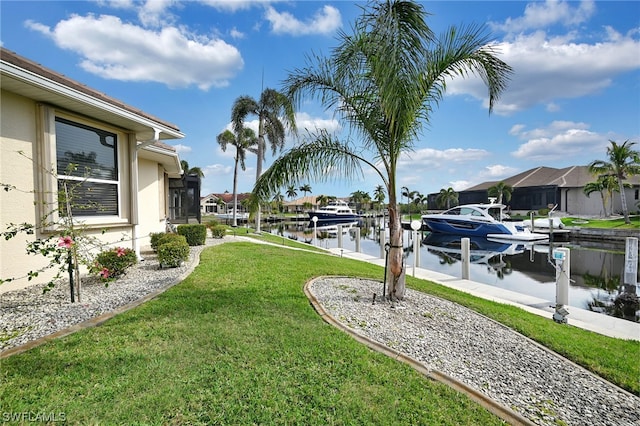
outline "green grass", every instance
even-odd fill
[[[364,262],[253,243],[233,243],[207,248],[202,252],[200,265],[187,279],[150,302],[118,316],[99,327],[85,330],[0,361],[0,412],[64,413],[69,423],[132,424],[448,424],[501,424],[498,419],[462,395],[427,379],[405,365],[370,350],[322,321],[301,291],[305,282],[318,275],[339,275],[382,278],[382,268]],[[606,337],[528,313],[515,307],[498,304],[408,276],[409,286],[463,304],[534,339],[634,393],[640,395],[640,343]]]
[[[325,323],[312,308],[301,288],[310,277],[326,274],[339,274],[380,277],[380,268],[361,262],[253,243],[236,243],[207,248],[202,252],[200,264],[188,278],[150,302],[116,317],[99,327],[82,331],[3,360],[0,375],[0,412],[63,413],[68,422],[74,424],[370,424],[429,424],[448,425],[471,424],[501,424],[500,420],[464,396],[441,384],[428,380],[407,366],[366,348],[344,333]]]
[[[614,229],[640,229],[640,215],[631,215],[630,218],[631,224],[625,224],[624,219],[619,218],[613,219],[586,219],[571,217],[562,218],[562,222],[567,226],[578,226],[584,228]]]

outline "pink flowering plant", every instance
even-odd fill
[[[104,250],[98,254],[90,268],[91,273],[98,276],[99,279],[107,284],[112,281],[123,275],[127,269],[134,265],[138,261],[134,251],[127,248],[118,247],[112,249]]]

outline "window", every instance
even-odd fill
[[[74,218],[89,226],[117,226],[130,223],[132,196],[129,145],[136,142],[133,135],[117,127],[66,112],[45,104],[38,104],[38,124],[37,155],[40,172],[36,179],[37,190],[42,198],[38,201],[38,216],[47,223],[46,228],[50,232],[56,229],[55,223],[68,214],[64,191],[70,192],[71,212]]]
[[[56,117],[55,122],[56,144],[56,159],[58,174],[58,192],[64,195],[66,190],[67,197],[61,196],[61,200],[69,199],[73,216],[79,216],[118,215],[118,187],[117,134]],[[66,204],[61,202],[60,210],[63,215],[67,213]]]

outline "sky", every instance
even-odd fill
[[[280,90],[287,76],[306,65],[310,55],[329,56],[337,45],[339,32],[350,34],[352,25],[367,3],[357,1],[173,0],[21,1],[0,1],[0,45],[99,91],[178,126],[186,137],[167,141],[190,166],[203,169],[202,195],[233,191],[234,148],[222,151],[215,137],[230,127],[231,108],[239,96],[258,98],[265,87]],[[611,140],[640,142],[640,1],[421,1],[429,15],[426,21],[437,36],[451,26],[485,25],[500,58],[514,69],[511,81],[490,115],[486,88],[479,78],[457,78],[448,82],[446,95],[431,115],[411,150],[401,157],[398,169],[398,186],[426,195],[451,187],[457,192],[487,181],[496,181],[539,166],[562,168],[604,159]],[[363,174],[320,181],[301,181],[311,187],[311,195],[346,197],[357,190],[372,194],[382,182],[371,169],[363,168]],[[325,129],[343,137],[343,125],[331,110],[310,99],[302,102],[296,112],[298,129]],[[256,177],[256,156],[248,154],[245,171],[239,171],[238,192],[250,192]],[[300,142],[300,136],[288,135],[285,150]],[[278,155],[269,151],[262,170],[266,170]],[[246,125],[257,130],[257,119],[249,117]]]

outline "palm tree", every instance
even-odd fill
[[[446,189],[442,188],[439,193],[436,199],[436,203],[437,203],[439,207],[448,209],[451,208],[451,204],[458,204],[458,193],[451,187]]]
[[[204,177],[204,173],[200,167],[195,167],[191,168],[186,160],[181,160],[180,162],[182,168],[184,172],[184,176],[193,175],[195,175],[199,177]]]
[[[328,205],[329,199],[326,195],[318,195],[320,196],[316,197],[316,202],[320,207]]]
[[[489,197],[493,197],[497,198],[497,204],[503,204],[503,198],[505,202],[510,202],[512,193],[514,189],[509,185],[503,182],[500,182],[495,185],[488,188],[487,192]]]
[[[287,197],[291,200],[295,197],[297,196],[297,194],[296,189],[294,185],[290,185],[287,189],[286,193]]]
[[[278,213],[281,213],[283,209],[284,196],[279,192],[273,197],[272,201],[275,203]]]
[[[374,191],[374,198],[376,202],[378,208],[381,208],[383,205],[386,197],[384,187],[381,185],[377,185]]]
[[[590,182],[585,185],[583,189],[583,193],[588,197],[595,192],[599,192],[600,194],[603,207],[604,215],[605,217],[608,216],[607,211],[605,195],[605,190],[603,180],[599,179],[594,182]]]
[[[287,128],[292,132],[296,133],[295,116],[293,104],[288,97],[273,89],[267,88],[262,92],[259,102],[249,96],[242,96],[236,99],[232,108],[232,125],[237,134],[244,126],[244,122],[249,115],[254,115],[258,117],[258,138],[256,180],[262,175],[262,166],[265,160],[266,143],[265,138],[269,141],[274,156],[278,150],[283,150]],[[256,233],[261,231],[260,220],[261,222],[260,203],[256,201],[255,205],[257,210],[256,219]]]
[[[413,202],[415,204],[418,211],[421,212],[424,205],[428,198],[428,197],[418,192],[418,193],[414,195]]]
[[[233,205],[232,226],[237,227],[237,216],[236,218],[238,204],[237,199],[237,184],[238,166],[240,166],[243,171],[246,170],[245,160],[247,151],[254,153],[257,153],[257,147],[258,141],[252,129],[246,128],[242,128],[238,135],[234,135],[231,131],[226,130],[217,136],[217,141],[223,151],[226,151],[228,145],[233,145],[236,149],[233,184]]]
[[[407,202],[406,204],[408,208],[409,202],[409,197],[411,192],[408,187],[404,186],[402,187],[401,188],[401,198],[406,196]]]
[[[607,148],[608,161],[600,160],[596,160],[590,163],[588,167],[591,173],[601,176],[611,175],[616,177],[618,183],[624,219],[626,224],[630,224],[629,214],[624,187],[624,181],[629,176],[640,175],[640,152],[633,149],[634,142],[627,140],[620,146],[615,141],[609,140],[611,145]]]
[[[429,123],[430,114],[444,97],[447,81],[450,77],[478,74],[489,88],[489,106],[490,112],[500,94],[505,88],[512,68],[495,56],[492,46],[483,26],[452,27],[438,41],[425,21],[427,14],[422,4],[409,1],[387,0],[368,4],[353,26],[354,35],[339,34],[340,44],[329,57],[312,56],[305,68],[294,70],[285,81],[286,92],[299,104],[306,94],[316,97],[345,122],[347,135],[360,137],[361,146],[355,146],[348,141],[343,141],[324,130],[310,132],[304,140],[277,159],[270,168],[257,182],[254,191],[262,198],[284,186],[301,179],[326,180],[337,176],[348,177],[363,173],[362,166],[367,165],[379,176],[389,196],[390,247],[388,257],[388,295],[392,300],[403,298],[405,293],[401,223],[398,211],[397,182],[397,163],[402,154],[412,149],[424,123]]]
[[[311,187],[309,184],[305,184],[301,186],[298,189],[304,193],[304,197],[308,196],[307,195],[307,193],[311,193],[312,191]]]
[[[370,195],[365,192],[360,190],[357,190],[350,194],[350,202],[354,203],[355,206],[357,211],[360,211],[362,208],[362,204],[368,199],[370,199]]]

